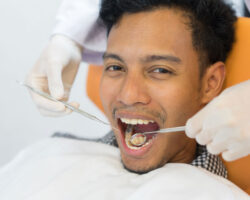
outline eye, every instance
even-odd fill
[[[111,77],[115,77],[119,76],[123,73],[125,72],[125,68],[121,66],[117,65],[110,65],[104,68],[104,73],[109,76]]]
[[[105,71],[121,71],[124,69],[120,66],[116,65],[112,65],[107,67],[106,66]]]
[[[150,77],[154,78],[155,79],[161,80],[165,80],[169,78],[173,75],[175,74],[174,71],[165,67],[153,67],[155,68],[151,68],[149,72]]]
[[[158,73],[167,74],[173,74],[173,72],[167,69],[163,68],[157,68],[151,71],[154,73]]]

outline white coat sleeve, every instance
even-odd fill
[[[102,55],[106,48],[106,43],[107,38],[106,33],[106,28],[98,17],[99,16],[99,12],[101,0],[64,0],[61,5],[57,14],[56,19],[56,23],[52,35],[59,34],[66,36],[84,47],[83,56],[83,61],[90,63],[97,64],[102,64]]]

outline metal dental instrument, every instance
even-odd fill
[[[95,116],[84,111],[78,108],[73,107],[73,106],[68,103],[57,99],[44,92],[38,90],[22,82],[18,81],[17,82],[17,83],[23,86],[24,86],[33,92],[46,98],[53,101],[62,103],[63,104],[67,107],[73,111],[78,113],[90,119],[98,122],[103,124],[111,126],[112,128],[118,130],[117,128],[113,127],[108,123],[100,119]],[[185,131],[185,126],[181,126],[179,127],[167,128],[154,131],[141,133],[137,133],[131,136],[130,141],[134,146],[142,146],[146,141],[146,136],[147,134],[158,133],[164,133]],[[143,142],[138,143],[134,143],[133,140],[135,138],[140,135],[144,138]]]
[[[59,100],[58,100],[55,98],[44,92],[38,90],[22,82],[18,81],[17,82],[17,83],[23,86],[24,86],[33,92],[46,98],[53,101],[62,103],[63,104],[68,108],[75,112],[76,112],[90,119],[106,125],[108,125],[117,130],[119,130],[116,128],[111,126],[109,123],[105,122],[102,120],[93,115],[86,112],[78,108],[73,107],[73,106],[66,102]]]
[[[163,133],[176,132],[185,131],[185,126],[178,126],[180,127],[175,127],[162,129],[155,131],[148,132],[144,132],[143,134],[147,134],[158,133]]]
[[[165,133],[176,132],[185,131],[185,126],[181,126],[179,127],[175,127],[162,129],[155,131],[149,132],[137,133],[131,136],[130,141],[133,145],[139,147],[145,144],[146,140],[146,135],[149,134],[156,133],[160,133],[164,134]],[[134,140],[137,136],[143,136],[143,142],[136,143],[132,141],[134,141]]]

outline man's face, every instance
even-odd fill
[[[130,170],[138,172],[146,172],[161,166],[168,162],[177,162],[190,163],[194,158],[196,145],[195,141],[187,137],[184,132],[150,135],[145,145],[139,148],[133,147],[130,143],[125,141],[125,134],[128,124],[132,124],[133,133],[185,125],[186,121],[201,108],[201,85],[199,77],[199,66],[198,55],[193,47],[191,33],[181,12],[177,10],[164,8],[148,12],[142,12],[134,14],[126,14],[121,19],[111,30],[108,39],[107,51],[104,56],[104,69],[101,84],[100,92],[105,112],[112,126],[116,127],[121,131],[114,131],[121,152],[121,156],[124,166]]]

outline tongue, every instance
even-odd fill
[[[159,128],[157,124],[158,123],[151,123],[147,124],[140,124],[134,125],[133,131],[134,135],[136,133],[140,133],[154,131],[158,130]]]

